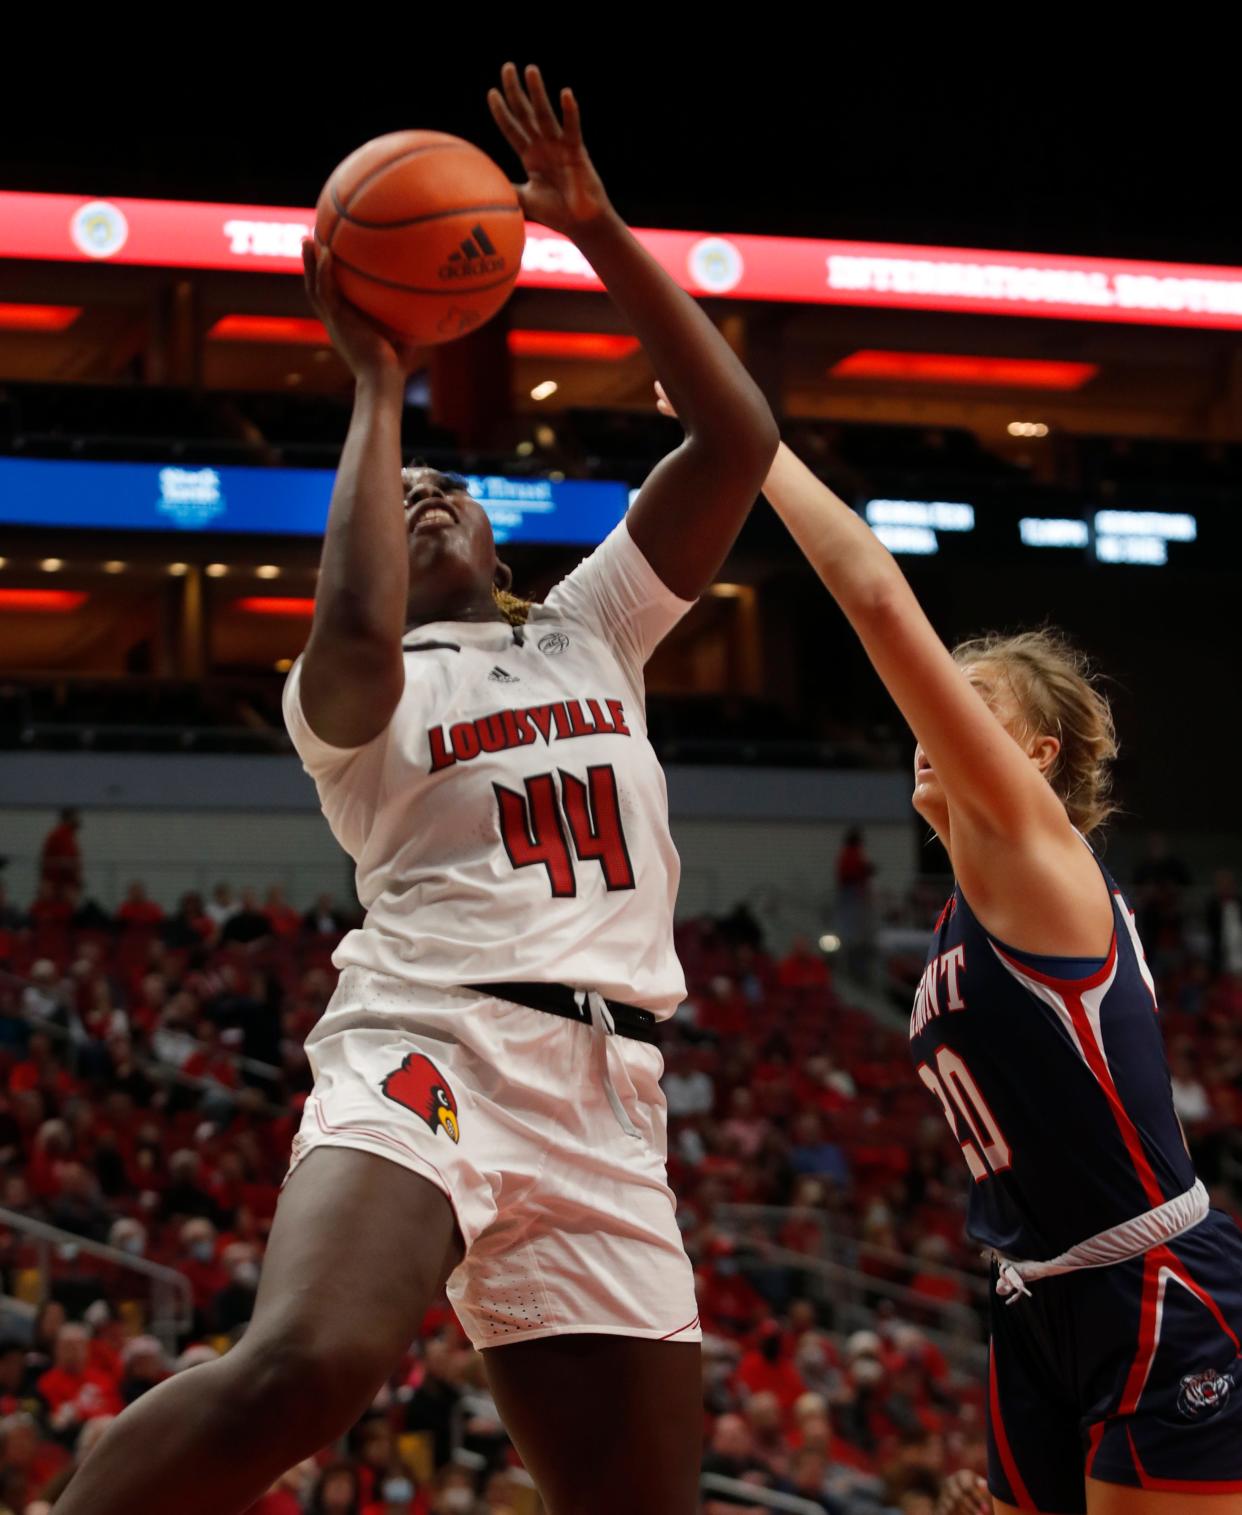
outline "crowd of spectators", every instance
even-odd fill
[[[289,1148],[310,1081],[302,1044],[335,986],[330,954],[352,917],[326,897],[298,912],[278,889],[186,895],[168,911],[136,882],[115,911],[101,909],[84,890],[74,814],[67,811],[48,846],[36,899],[20,910],[0,894],[0,1204],[66,1233],[45,1249],[18,1227],[0,1231],[0,1515],[42,1512],[120,1409],[165,1377],[228,1350],[248,1321]],[[804,939],[773,955],[750,911],[680,922],[677,937],[691,992],[663,1032],[671,1178],[697,1279],[704,1332],[705,1515],[755,1510],[736,1484],[799,1495],[830,1515],[930,1515],[947,1474],[983,1466],[981,1378],[963,1343],[981,1342],[982,1281],[962,1226],[968,1179],[945,1125],[910,1075],[903,1030],[845,1002],[834,985],[833,959]],[[476,1356],[444,1303],[431,1312],[405,1363],[346,1441],[280,1479],[253,1515],[440,1515],[532,1515],[535,1497],[502,1432]],[[1233,1142],[1242,1100],[1242,914],[1231,879],[1221,874],[1205,910],[1166,861],[1136,878],[1135,901],[1165,1002],[1176,1098],[1200,1167],[1218,1202],[1235,1208]],[[122,1265],[121,1256],[175,1268],[189,1285],[187,1318],[159,1318],[147,1279]],[[863,904],[869,869],[857,838],[843,877]],[[81,1243],[105,1243],[116,1251],[103,1258]]]

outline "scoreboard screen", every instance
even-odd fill
[[[961,497],[947,500],[880,497],[864,497],[854,507],[894,555],[948,563],[1034,561],[1037,554],[1052,563],[1085,565],[1102,569],[1175,567],[1221,571],[1242,567],[1242,501],[1233,504],[1220,500],[1151,504],[1100,504],[1032,491],[1018,495]]]

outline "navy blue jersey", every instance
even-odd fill
[[[1113,902],[1114,936],[1106,959],[1064,959],[1016,951],[987,934],[957,887],[937,924],[910,1022],[911,1048],[918,1074],[939,1101],[974,1178],[967,1229],[972,1237],[1010,1257],[1043,1260],[1186,1191],[1196,1178],[1173,1105],[1154,989],[1130,909],[1103,867]]]

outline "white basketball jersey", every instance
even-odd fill
[[[387,729],[359,749],[337,749],[314,736],[301,709],[299,658],[287,679],[283,702],[286,724],[336,838],[355,861],[358,896],[367,910],[365,924],[342,939],[333,960],[438,987],[521,980],[561,982],[669,1015],[686,993],[671,934],[680,863],[669,834],[665,780],[646,733],[643,666],[658,642],[691,607],[663,585],[622,524],[532,612],[524,629],[497,622],[438,622],[405,634],[405,688]]]

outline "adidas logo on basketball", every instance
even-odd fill
[[[481,224],[476,224],[468,236],[448,256],[448,260],[439,268],[439,278],[446,280],[469,279],[502,272],[507,264],[503,255],[499,254]]]

